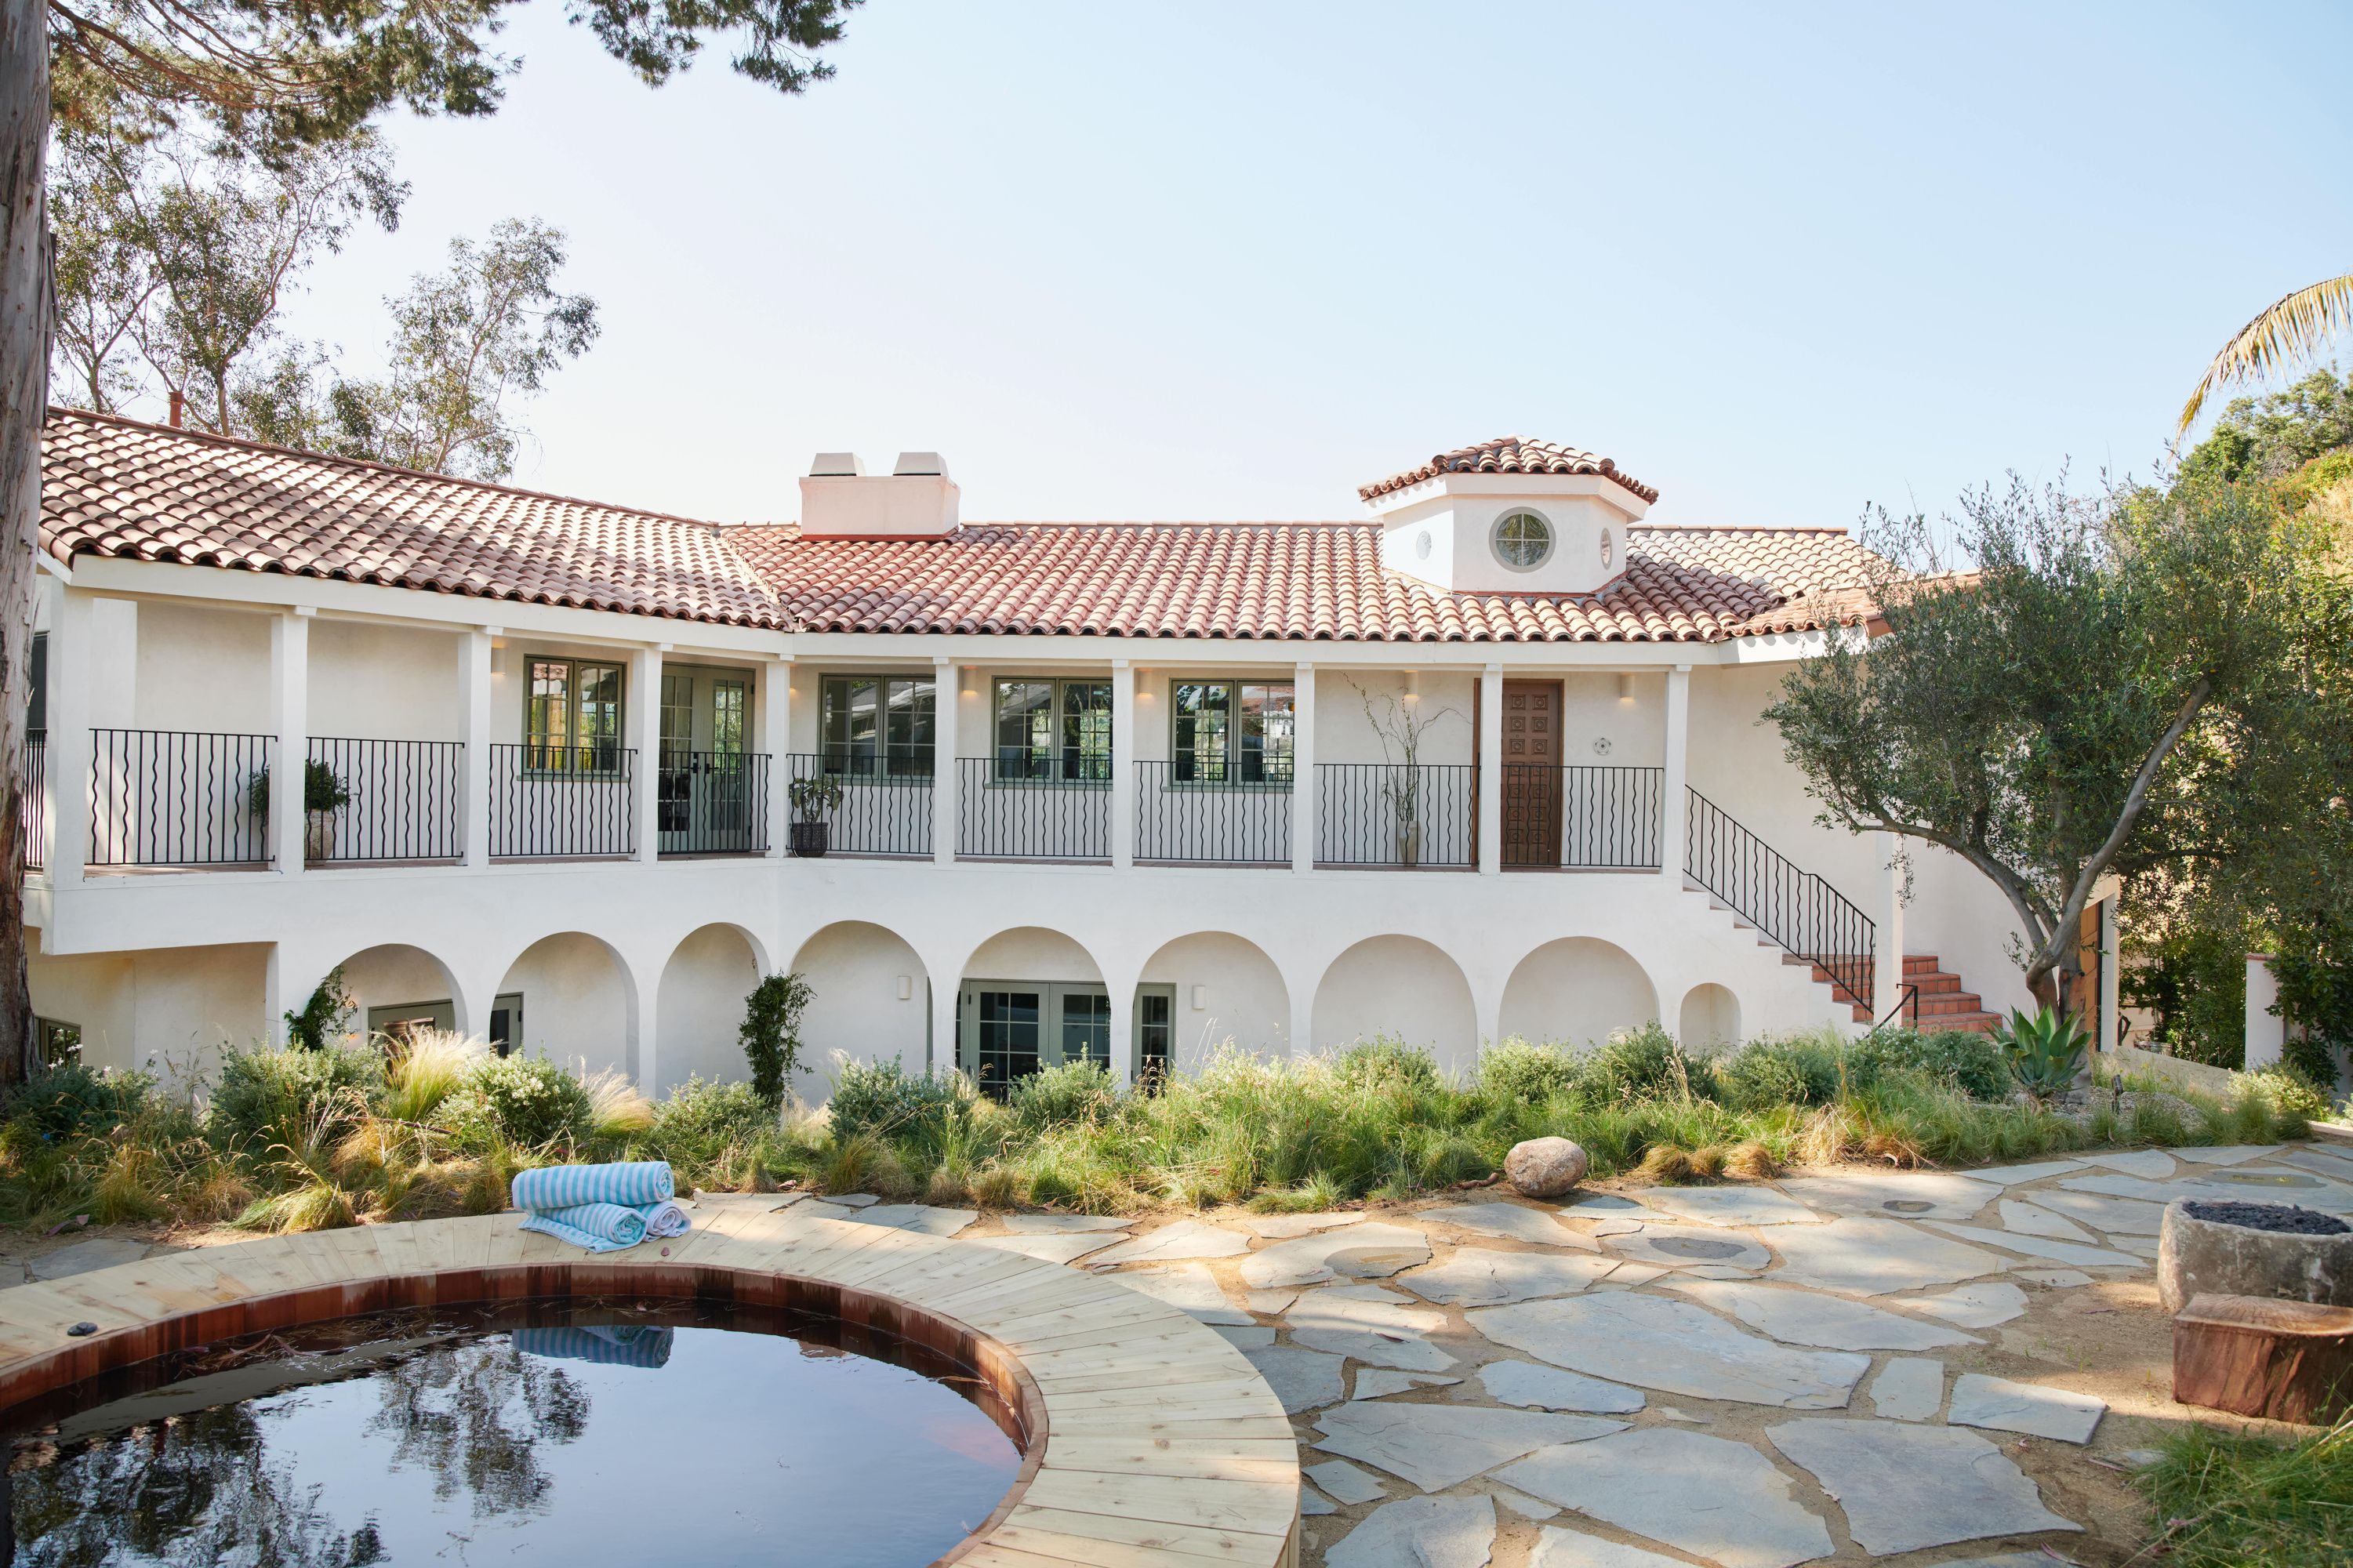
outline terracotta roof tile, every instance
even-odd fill
[[[1438,454],[1420,466],[1359,488],[1359,497],[1367,501],[1447,473],[1559,475],[1597,475],[1609,477],[1650,503],[1657,501],[1659,491],[1620,471],[1612,459],[1557,444],[1508,436]]]

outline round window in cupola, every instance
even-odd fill
[[[1543,517],[1532,510],[1517,510],[1506,513],[1495,522],[1492,536],[1493,552],[1501,563],[1513,570],[1526,571],[1541,566],[1549,557],[1554,548],[1554,531]]]

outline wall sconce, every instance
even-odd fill
[[[959,695],[965,697],[976,696],[976,685],[974,679],[975,667],[967,665],[959,667],[958,686]]]
[[[1418,702],[1419,693],[1419,671],[1410,669],[1405,672],[1405,685],[1403,699],[1407,703]]]
[[[1190,1004],[1193,1010],[1205,1010],[1207,1006],[1207,986],[1202,984],[1194,984],[1190,989]]]
[[[1633,678],[1630,672],[1620,672],[1617,678],[1618,699],[1621,701],[1631,701],[1633,697]]]
[[[1134,697],[1138,702],[1147,702],[1153,700],[1154,694],[1153,686],[1150,679],[1151,670],[1140,667],[1134,669]]]
[[[913,981],[911,975],[902,974],[896,977],[896,991],[898,999],[902,1001],[911,1000],[913,996]]]

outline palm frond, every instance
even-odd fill
[[[2288,363],[2311,356],[2328,338],[2353,329],[2353,271],[2290,293],[2266,309],[2239,331],[2214,358],[2180,413],[2177,435],[2187,432],[2213,392],[2225,384],[2268,375]]]

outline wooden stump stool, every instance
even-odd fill
[[[2199,1294],[2175,1317],[2173,1388],[2176,1402],[2295,1423],[2326,1425],[2353,1408],[2353,1309],[2227,1294]]]

